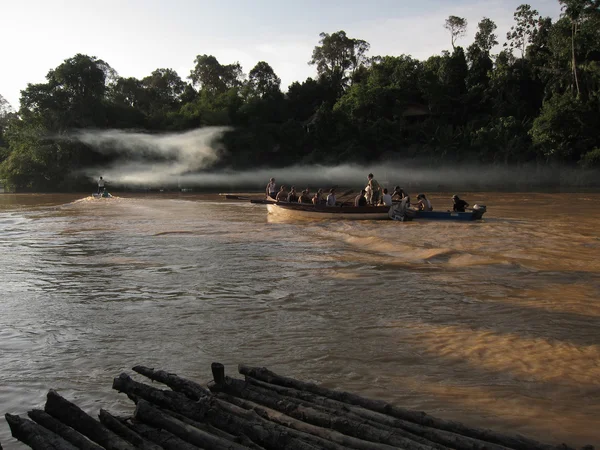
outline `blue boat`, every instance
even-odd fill
[[[463,212],[445,211],[415,211],[414,219],[438,220],[469,221],[480,220],[486,211],[486,207],[482,205],[474,205],[472,210]]]

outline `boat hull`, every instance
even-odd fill
[[[432,220],[441,220],[464,221],[472,221],[481,219],[483,215],[483,212],[474,210],[474,211],[461,212],[441,211],[416,211],[413,219]]]
[[[287,204],[280,203],[278,204],[268,203],[267,208],[269,214],[294,218],[319,219],[367,220],[389,220],[389,207],[385,206],[381,207],[366,207],[336,206],[332,207],[322,206]]]

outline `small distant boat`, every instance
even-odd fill
[[[480,220],[486,211],[486,207],[482,205],[475,205],[471,211],[460,212],[448,211],[415,211],[414,219],[439,220],[448,220],[469,221]]]
[[[113,196],[109,193],[106,191],[101,192],[103,193],[94,193],[91,195],[95,198],[112,198]]]

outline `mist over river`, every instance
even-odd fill
[[[204,383],[210,379],[210,362],[223,362],[230,377],[237,375],[237,363],[266,366],[278,373],[377,398],[444,418],[505,432],[524,434],[547,443],[600,444],[600,194],[482,193],[463,193],[468,202],[488,205],[484,220],[478,223],[366,221],[293,221],[269,218],[265,206],[225,200],[215,195],[133,195],[97,200],[81,195],[0,195],[0,441],[5,449],[25,448],[12,438],[3,416],[7,412],[19,414],[43,405],[48,388],[54,388],[95,417],[101,407],[115,413],[131,412],[131,402],[111,388],[112,378],[138,364],[167,370]],[[430,194],[434,209],[445,210],[451,206],[450,193]]]

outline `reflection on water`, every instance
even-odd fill
[[[55,388],[95,415],[101,406],[116,412],[127,411],[128,403],[110,389],[112,377],[138,363],[163,368],[200,380],[210,379],[210,362],[223,361],[232,375],[237,363],[265,365],[280,373],[392,401],[403,406],[497,430],[524,433],[550,443],[599,444],[600,386],[600,194],[490,194],[466,194],[468,202],[488,205],[486,219],[479,223],[364,221],[310,221],[268,220],[265,206],[222,200],[215,196],[161,197],[125,197],[101,200],[71,196],[0,196],[0,286],[0,385],[1,412],[21,413],[42,405],[48,388]],[[5,448],[20,448],[0,421],[0,440]],[[448,193],[430,196],[437,210],[449,205]]]

